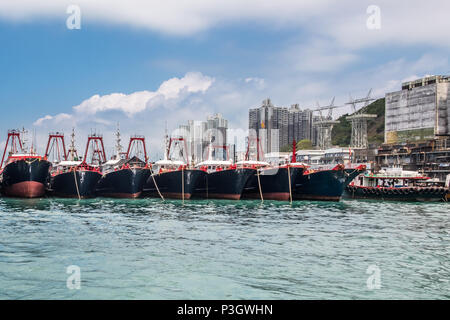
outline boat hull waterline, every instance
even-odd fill
[[[439,201],[446,201],[446,197],[450,192],[449,188],[439,187],[401,187],[397,188],[377,187],[347,186],[344,194],[345,198],[356,199],[367,199],[387,201],[407,201],[416,202]]]
[[[158,189],[164,198],[175,199],[190,199],[201,181],[205,179],[206,174],[203,170],[188,169],[184,170],[178,170],[159,173],[149,177],[144,187],[143,195],[151,197],[159,197]]]
[[[296,182],[302,176],[304,169],[303,167],[289,167],[289,171],[286,167],[279,167],[277,168],[270,168],[261,170],[259,174],[259,184],[258,181],[258,177],[256,174],[250,178],[244,190],[242,199],[260,199],[261,197],[259,186],[260,182],[262,195],[264,200],[268,200],[289,201],[295,186]],[[290,175],[289,179],[288,171]]]
[[[122,169],[110,172],[102,176],[99,181],[96,190],[97,195],[105,197],[122,198],[137,198],[141,196],[145,182],[146,182],[150,174],[150,170],[143,168],[133,168],[129,169]]]
[[[246,168],[239,168],[235,169],[227,169],[219,171],[211,172],[205,175],[203,181],[199,181],[199,185],[196,189],[194,196],[205,199],[211,198],[213,199],[217,199],[240,200],[245,186],[252,175],[256,174],[256,169]]]
[[[344,170],[325,170],[304,174],[299,178],[295,185],[293,196],[294,200],[309,200],[332,201],[340,201],[346,184],[347,178]]]
[[[95,190],[98,182],[102,176],[99,172],[95,171],[79,170],[72,171],[58,174],[51,178],[51,189],[50,193],[55,196],[61,197],[76,198],[91,198],[96,196]]]
[[[44,196],[49,177],[49,170],[52,164],[46,160],[32,158],[28,159],[24,158],[7,164],[4,169],[2,175],[3,178],[2,183],[2,191],[4,195],[13,197],[32,198],[40,197]]]

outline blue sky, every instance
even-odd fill
[[[69,30],[66,26],[66,7],[74,2],[46,0],[37,2],[18,0],[13,3],[0,0],[0,107],[3,111],[0,120],[1,141],[5,141],[6,129],[24,126],[36,132],[41,150],[49,131],[62,130],[69,134],[72,126],[77,130],[80,149],[88,132],[93,129],[104,133],[107,149],[111,150],[116,122],[120,122],[124,137],[134,133],[146,135],[153,159],[161,154],[165,122],[171,130],[188,119],[202,119],[215,112],[222,112],[241,138],[245,135],[249,107],[257,107],[267,96],[276,104],[286,106],[298,102],[302,108],[314,108],[316,100],[325,105],[334,95],[338,105],[346,103],[350,92],[353,96],[364,95],[371,87],[379,98],[386,92],[399,89],[401,81],[429,74],[449,74],[450,70],[448,59],[450,44],[446,40],[450,24],[446,15],[450,10],[449,2],[432,0],[425,4],[419,1],[379,1],[375,3],[380,9],[381,29],[369,30],[366,25],[368,17],[367,8],[374,1],[313,1],[281,0],[276,2],[262,0],[232,1],[129,1],[121,3],[102,0],[93,2],[82,0],[76,2],[81,10],[81,30]],[[343,108],[337,114],[348,111]]]

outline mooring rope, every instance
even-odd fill
[[[78,198],[80,201],[81,199],[81,198],[79,190],[77,178],[76,173],[76,168],[73,168],[75,182]]]
[[[159,189],[153,174],[151,174],[153,181],[159,195],[163,201],[165,200]]]
[[[25,162],[30,165],[36,161],[40,160],[36,158],[30,161],[26,159],[24,159]]]
[[[182,202],[184,205],[184,168],[182,165]]]
[[[289,188],[290,202],[292,205],[292,192],[291,183],[290,170],[290,166],[288,163],[287,167],[288,175]]]
[[[261,201],[262,204],[264,202],[262,190],[261,185],[259,171],[259,169],[256,169],[257,173],[258,184],[259,190]]]
[[[206,182],[206,198],[209,199],[208,184],[208,172],[206,176],[205,174]]]

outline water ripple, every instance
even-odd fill
[[[0,203],[0,298],[9,299],[285,299],[448,299],[450,290],[450,229],[449,206],[445,203],[385,203],[373,201],[344,201],[337,203],[299,201],[293,204],[267,201],[262,204],[258,201],[219,201],[207,200],[186,202],[154,199],[121,200],[105,199],[78,200],[66,199],[42,199],[22,200],[1,198]],[[81,290],[68,290],[66,267],[75,264],[81,268]],[[380,267],[382,287],[378,290],[368,290],[366,269],[371,265]]]

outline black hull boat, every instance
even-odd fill
[[[368,199],[388,201],[409,201],[413,202],[432,201],[446,201],[446,197],[450,192],[449,188],[441,187],[391,187],[393,188],[385,187],[370,187],[350,185],[346,187],[345,197],[352,199]]]
[[[203,181],[199,181],[199,185],[196,189],[194,196],[202,198],[227,199],[234,200],[239,200],[249,179],[256,174],[256,169],[244,168],[232,168],[208,173],[204,176]]]
[[[306,172],[300,177],[296,183],[293,195],[293,198],[297,200],[311,200],[334,201],[338,201],[341,199],[346,183],[346,176],[343,167],[339,166],[331,170],[324,170],[312,172]]]
[[[2,172],[2,191],[4,195],[13,197],[32,198],[41,197],[45,195],[45,191],[49,180],[49,170],[51,166],[50,162],[37,156],[32,156],[28,157],[23,157],[19,159],[12,159],[5,167]]]
[[[260,182],[262,195],[264,200],[275,200],[286,201],[290,200],[290,196],[293,191],[297,181],[302,175],[305,167],[295,166],[290,166],[288,170],[287,166],[283,166],[279,167],[262,169],[259,174],[259,184],[258,182],[258,177],[256,174],[251,177],[245,187],[242,198],[245,199],[260,199],[261,196],[259,187]],[[288,171],[291,177],[289,179]]]
[[[144,185],[150,174],[150,170],[146,168],[130,168],[128,169],[121,169],[107,173],[100,178],[96,190],[97,195],[105,197],[124,198],[136,198],[140,196],[143,190]]]
[[[147,182],[144,187],[143,196],[159,197],[158,189],[164,198],[179,199],[190,199],[194,193],[196,188],[205,178],[206,174],[204,171],[195,169],[188,169],[184,170],[176,170],[154,174],[148,178]]]
[[[76,198],[90,198],[95,197],[95,190],[98,182],[102,176],[100,172],[92,170],[72,170],[68,172],[60,173],[52,177],[51,182],[51,194],[55,196],[61,197]]]
[[[361,165],[355,168],[348,168],[344,169],[345,174],[346,176],[345,185],[347,186],[359,175],[365,172],[366,171],[366,167],[365,165]]]

